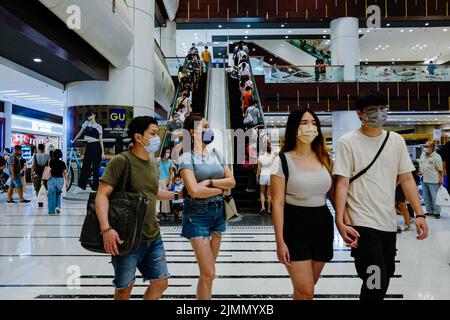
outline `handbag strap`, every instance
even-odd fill
[[[121,187],[120,191],[123,192],[129,192],[130,190],[131,182],[132,178],[131,165],[128,157],[124,154],[119,155],[124,158],[125,162],[125,166],[123,171],[122,174],[122,181],[126,182],[122,184]]]
[[[361,171],[356,175],[350,179],[350,183],[354,182],[356,180],[366,173],[373,165],[379,157],[383,150],[389,138],[391,132],[387,131],[387,134],[385,139],[383,143],[377,153],[375,157],[372,161],[365,169]]]
[[[284,153],[280,153],[279,156],[282,166],[283,173],[285,177],[285,184],[287,188],[287,185],[289,177],[289,168],[287,162],[286,155]]]

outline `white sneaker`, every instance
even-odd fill
[[[55,210],[57,215],[61,215],[61,208],[56,208],[56,210]]]

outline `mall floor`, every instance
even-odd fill
[[[113,291],[112,282],[113,270],[108,256],[85,251],[79,244],[78,239],[85,212],[85,201],[64,201],[62,216],[47,216],[47,210],[38,208],[36,202],[26,205],[5,203],[5,195],[1,194],[0,202],[0,299],[111,299]],[[292,291],[291,283],[283,266],[277,261],[273,230],[270,224],[270,217],[258,217],[242,215],[242,220],[229,224],[217,263],[217,279],[214,284],[213,299],[289,299]],[[427,218],[431,231],[427,241],[416,241],[415,230],[398,235],[398,251],[395,276],[388,291],[388,299],[450,299],[450,218],[439,219]],[[162,299],[194,299],[195,295],[198,270],[189,242],[179,236],[181,227],[175,223],[169,223],[161,227],[171,274],[170,285]],[[339,235],[335,230],[334,260],[326,265],[315,292],[317,299],[357,299],[361,282],[356,276],[353,260]],[[138,276],[132,298],[141,298],[146,286]],[[33,199],[30,186],[27,197]]]

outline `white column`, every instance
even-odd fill
[[[360,53],[359,40],[359,23],[357,18],[349,17],[342,17],[331,21],[331,49],[332,65],[344,65],[344,81],[355,81],[356,75],[355,66],[359,64]]]
[[[4,104],[5,127],[5,147],[11,148],[11,143],[12,123],[12,103],[5,101]]]
[[[87,105],[92,106],[98,105],[121,106],[134,106],[134,117],[138,116],[147,115],[154,116],[154,14],[154,1],[142,0],[128,1],[130,13],[133,21],[134,35],[134,46],[130,54],[130,58],[131,64],[123,69],[117,69],[111,66],[109,74],[109,81],[85,81],[72,83],[68,84],[68,106],[83,106]]]
[[[177,47],[176,30],[176,22],[171,21],[167,20],[166,23],[166,27],[161,27],[161,47],[165,56],[168,57],[176,57],[177,50],[176,45]]]
[[[361,126],[361,122],[356,112],[354,111],[337,111],[332,113],[332,133],[333,151],[336,151],[337,142],[339,141],[340,137],[348,133],[357,129]]]

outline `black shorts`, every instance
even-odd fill
[[[333,256],[333,249],[334,231],[333,218],[327,206],[319,207],[302,207],[291,205],[286,203],[284,211],[284,224],[283,233],[285,242],[289,250],[291,261],[300,261],[311,260],[321,262],[328,262],[332,260]]]
[[[183,203],[174,203],[176,204],[172,204],[172,210],[176,212],[183,211],[183,207],[184,207]]]

